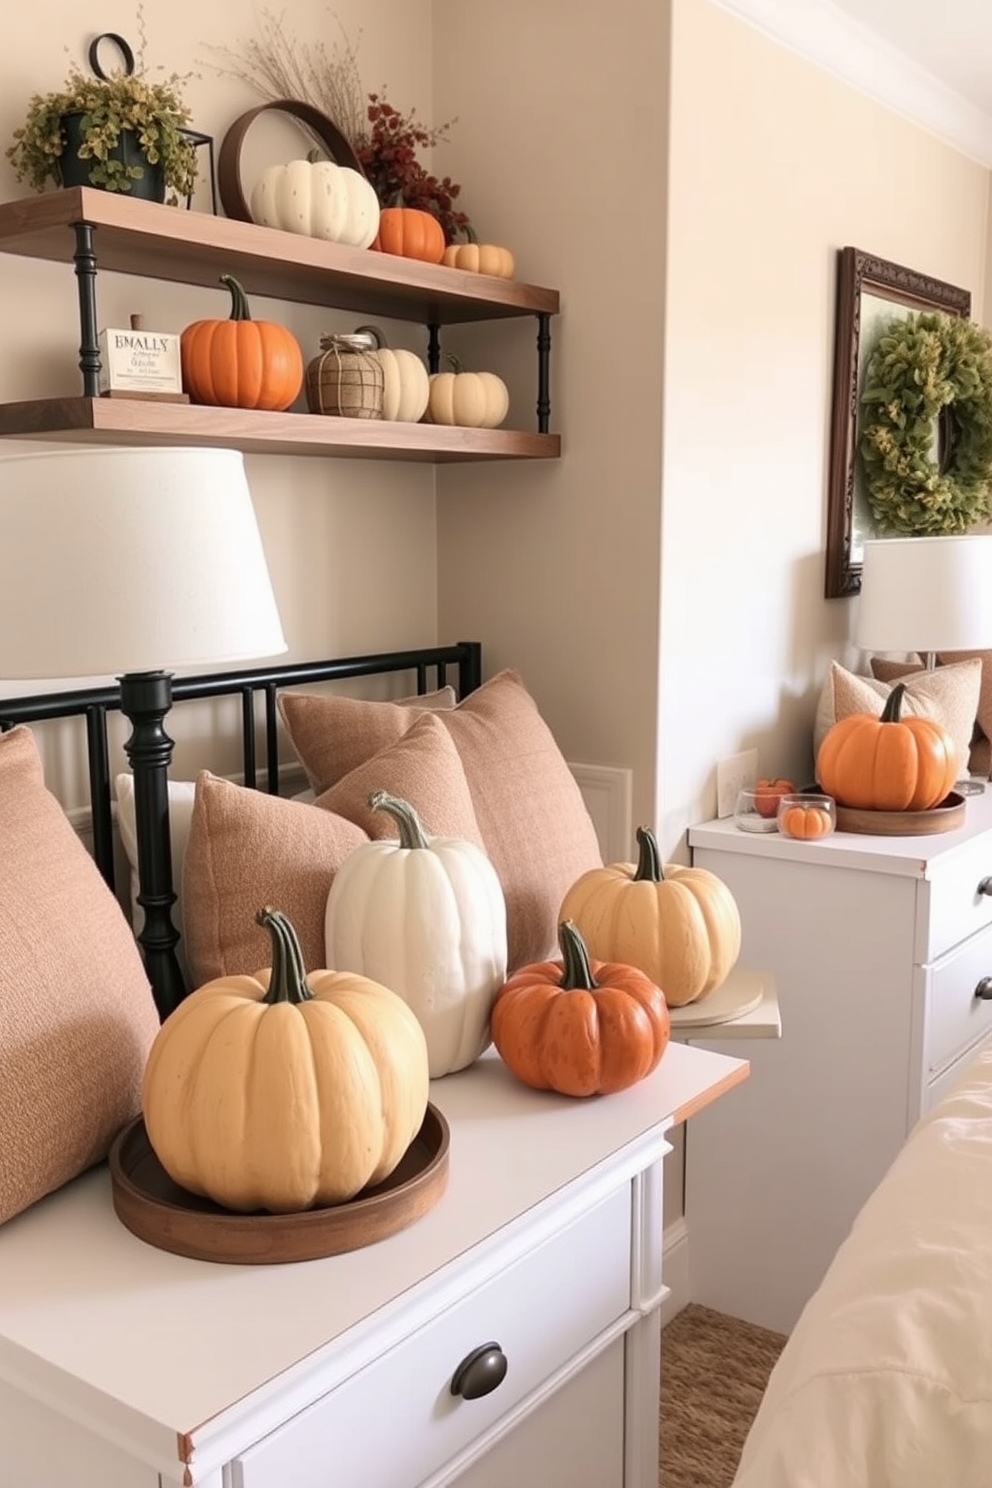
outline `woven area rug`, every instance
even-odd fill
[[[785,1342],[784,1336],[691,1303],[661,1331],[660,1467],[659,1488],[730,1488],[744,1442],[773,1366]]]

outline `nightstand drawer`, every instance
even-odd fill
[[[330,1481],[352,1488],[376,1488],[423,1481],[471,1444],[628,1311],[630,1299],[631,1204],[628,1184],[588,1213],[450,1307],[429,1324],[242,1455],[233,1463],[232,1488],[326,1488]],[[509,1362],[504,1379],[492,1392],[470,1400],[452,1395],[450,1385],[457,1367],[473,1350],[490,1341],[498,1342]]]
[[[992,1032],[992,999],[980,997],[975,989],[984,988],[987,979],[992,978],[992,926],[951,952],[927,971],[925,984],[927,1001],[925,1062],[926,1078],[931,1080],[983,1035]]]
[[[930,911],[921,925],[926,941],[920,949],[920,962],[933,961],[957,944],[992,922],[992,897],[980,892],[979,884],[992,878],[992,833],[986,833],[967,844],[963,849],[935,867],[929,886]]]

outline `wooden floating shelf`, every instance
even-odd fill
[[[0,438],[38,439],[86,444],[215,446],[235,448],[247,454],[261,453],[383,459],[443,463],[501,459],[559,458],[560,436],[502,429],[490,430],[358,419],[289,412],[279,413],[116,398],[88,398],[80,396],[0,404]]]
[[[205,213],[136,200],[91,188],[69,188],[0,204],[0,252],[72,264],[76,245],[73,227],[83,221],[94,226],[94,248],[99,269],[216,288],[222,272],[236,276],[249,294],[379,316],[439,325],[560,312],[558,291],[367,250],[361,250]]]

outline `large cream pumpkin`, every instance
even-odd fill
[[[426,364],[416,353],[405,349],[393,349],[388,347],[384,333],[377,326],[364,325],[357,328],[356,334],[367,334],[375,342],[375,354],[382,368],[384,380],[382,404],[382,419],[390,421],[419,422],[428,406],[429,396],[429,376]]]
[[[709,870],[670,863],[662,866],[655,837],[649,828],[637,828],[638,863],[618,863],[587,871],[567,890],[558,919],[575,921],[591,956],[601,960],[633,965],[646,974],[661,990],[669,1006],[681,1006],[706,996],[722,984],[738,959],[741,945],[741,923],[737,904],[728,886]]]
[[[329,891],[325,921],[326,959],[386,983],[411,1006],[425,1033],[432,1079],[470,1065],[490,1043],[490,1008],[508,969],[505,901],[497,873],[483,851],[468,839],[427,835],[411,803],[377,790],[368,798],[371,808],[388,812],[397,824],[398,839],[373,840],[353,850],[339,867]]]
[[[394,992],[362,976],[322,968],[305,975],[298,939],[286,916],[267,907],[256,916],[273,937],[272,967],[253,975],[219,977],[190,994],[163,1023],[151,1047],[143,1082],[143,1115],[150,1143],[164,1168],[178,1185],[236,1211],[293,1212],[346,1201],[368,1185],[383,1181],[397,1166],[423,1122],[428,1100],[428,1067],[425,1037],[413,1013]]]
[[[375,191],[366,177],[354,169],[325,160],[296,159],[264,170],[252,190],[249,205],[252,221],[260,225],[360,248],[367,248],[375,238],[379,225],[379,206]]]

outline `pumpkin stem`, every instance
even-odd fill
[[[427,848],[429,844],[428,839],[415,808],[405,800],[391,795],[383,790],[378,790],[371,793],[368,798],[368,804],[371,810],[383,810],[392,816],[398,827],[400,847],[406,849]]]
[[[883,710],[880,716],[880,721],[885,723],[900,722],[903,699],[906,691],[906,683],[898,682],[892,689],[887,699]]]
[[[447,353],[445,357],[446,362],[453,373],[458,374],[464,370],[464,365],[460,359],[455,355],[451,353]]]
[[[232,300],[232,309],[229,319],[237,321],[246,321],[251,319],[246,293],[240,283],[231,275],[225,274],[220,276],[220,282],[228,287]]]
[[[658,883],[665,881],[657,840],[649,827],[639,827],[635,830],[638,847],[638,860],[632,881]]]
[[[268,988],[263,1001],[268,1004],[283,1002],[298,1004],[310,999],[313,995],[307,983],[302,953],[298,937],[290,921],[282,912],[267,906],[259,910],[255,917],[257,923],[269,930],[272,943],[272,964]]]
[[[589,953],[577,925],[573,921],[567,920],[560,923],[558,931],[558,939],[563,961],[563,970],[559,985],[564,990],[596,990],[599,985],[593,977]]]

